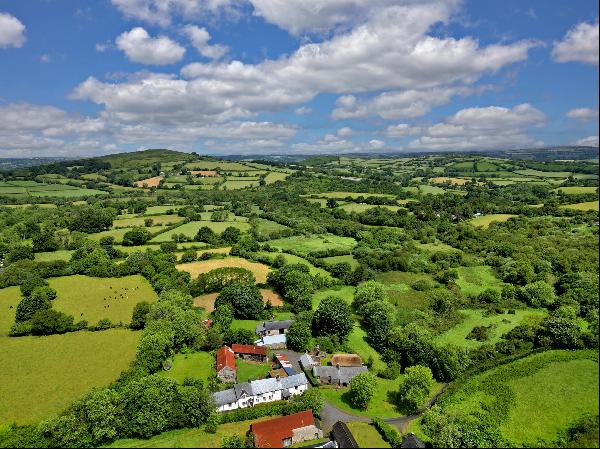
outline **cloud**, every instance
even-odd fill
[[[336,105],[331,115],[333,119],[355,119],[373,115],[377,115],[385,119],[402,119],[419,117],[428,113],[434,107],[446,104],[456,95],[464,95],[472,93],[473,89],[450,87],[423,90],[413,89],[402,91],[385,92],[370,100],[362,101],[351,95],[338,98]]]
[[[209,32],[204,28],[193,25],[186,25],[183,30],[190,40],[192,44],[202,56],[212,59],[220,59],[227,53],[228,49],[226,46],[220,45],[211,45],[207,43],[211,38]]]
[[[313,112],[312,108],[308,107],[298,107],[300,108],[296,108],[294,112],[295,112],[296,115],[301,115],[299,116],[307,115],[311,114]]]
[[[337,130],[337,135],[340,137],[349,137],[355,135],[355,131],[352,128],[348,127],[343,127]]]
[[[589,136],[584,138],[580,139],[575,142],[576,145],[585,146],[599,147],[599,136]]]
[[[48,63],[52,60],[51,59],[50,55],[46,54],[42,54],[39,59],[41,63]]]
[[[524,103],[511,108],[493,106],[487,107],[462,109],[441,123],[422,128],[422,135],[407,146],[412,149],[445,150],[479,150],[509,148],[540,145],[542,143],[530,137],[527,133],[529,127],[542,127],[546,121],[545,113],[528,104]]]
[[[26,39],[24,34],[26,27],[15,17],[7,13],[0,12],[0,48],[14,47],[19,48],[23,45]]]
[[[568,32],[561,42],[555,42],[552,53],[554,60],[561,63],[572,62],[580,62],[593,65],[599,65],[599,24],[597,20],[596,23],[589,23],[583,22],[578,24]]]
[[[380,140],[374,139],[369,141],[369,145],[371,149],[381,149],[385,147],[385,142]]]
[[[406,136],[418,134],[420,132],[420,128],[411,126],[411,125],[402,123],[404,124],[391,125],[386,128],[383,132],[384,135],[390,138],[401,138]]]
[[[577,119],[586,122],[597,121],[599,117],[599,113],[598,109],[586,108],[577,108],[567,112],[567,116],[571,118]]]
[[[165,36],[160,36],[156,38],[152,38],[143,27],[136,27],[129,31],[122,33],[116,40],[117,47],[122,50],[131,61],[144,64],[161,65],[166,65],[173,64],[181,60],[185,53],[185,48]]]
[[[95,46],[95,48],[97,52],[104,52],[114,47],[111,41],[109,40],[104,41],[106,42],[101,43],[97,43]]]

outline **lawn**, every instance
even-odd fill
[[[182,384],[186,377],[190,377],[203,380],[205,381],[215,375],[214,366],[215,363],[214,356],[207,352],[194,352],[192,353],[182,354],[180,353],[175,355],[171,369],[167,371],[160,371],[161,376],[173,379]]]
[[[57,250],[59,251],[35,253],[35,261],[39,262],[58,261],[56,260],[70,261],[71,256],[74,251],[70,250]]]
[[[487,414],[494,413],[493,419],[499,423],[502,434],[516,447],[555,447],[554,439],[560,431],[584,415],[597,415],[599,410],[598,403],[598,354],[591,351],[546,351],[490,370],[471,378],[442,400],[442,404],[454,410],[473,415],[478,413]]]
[[[99,332],[89,332],[85,331],[41,337],[0,337],[0,364],[2,368],[0,372],[0,423],[10,423],[25,424],[39,421],[58,413],[73,401],[92,388],[106,386],[116,379],[122,371],[126,369],[135,355],[139,333],[122,329],[113,329]]]
[[[352,331],[348,337],[347,345],[352,352],[361,356],[364,364],[366,364],[369,358],[372,357],[374,362],[372,368],[376,372],[386,367],[385,363],[381,359],[380,354],[373,348],[369,344],[366,339],[366,332],[356,323]]]
[[[361,422],[351,422],[346,424],[354,437],[360,448],[387,448],[391,447],[389,443],[385,442],[377,430],[372,424]]]
[[[20,287],[14,286],[0,289],[0,336],[7,336],[11,327],[14,323],[16,308],[22,297]]]
[[[574,204],[560,206],[560,208],[565,209],[572,209],[585,211],[592,210],[598,211],[599,209],[599,201],[593,201],[589,202],[585,202]]]
[[[494,344],[500,341],[502,335],[507,333],[522,322],[539,319],[547,314],[547,311],[536,309],[516,310],[516,314],[497,314],[486,316],[484,310],[478,310],[469,309],[458,312],[463,316],[463,320],[458,324],[435,338],[439,342],[443,344],[451,344],[457,346],[474,349],[484,344]],[[493,325],[494,327],[490,333],[490,339],[481,342],[476,340],[466,338],[475,326],[488,326]]]
[[[462,292],[468,295],[477,295],[489,288],[501,289],[504,284],[495,276],[491,267],[482,265],[483,266],[461,267],[457,268],[460,277],[456,280],[456,284],[460,287]]]
[[[321,301],[323,299],[328,296],[336,296],[341,298],[349,304],[352,304],[355,288],[356,287],[350,286],[342,286],[339,285],[317,291],[313,296],[313,308],[316,309]]]
[[[248,269],[253,273],[258,283],[265,283],[269,272],[271,271],[269,267],[263,264],[249,261],[239,257],[229,257],[222,259],[215,259],[203,261],[199,261],[177,265],[177,269],[181,271],[186,271],[190,273],[193,279],[197,278],[199,274],[208,272],[216,268],[229,267],[239,267]]]
[[[87,320],[91,325],[104,318],[108,318],[112,323],[129,323],[134,308],[137,303],[142,301],[153,302],[157,301],[157,296],[148,281],[140,275],[129,276],[118,278],[97,278],[80,275],[75,275],[49,279],[49,285],[57,291],[57,297],[53,302],[53,307],[57,310],[73,315],[76,321]]]
[[[264,378],[268,375],[270,368],[269,363],[256,363],[250,362],[240,359],[236,359],[237,373],[237,379],[238,383],[243,382],[248,382],[252,380],[260,379]]]
[[[341,250],[347,250],[349,253],[356,245],[356,240],[350,237],[342,237],[330,234],[306,236],[296,236],[269,241],[270,246],[278,248],[283,251],[292,250],[303,254],[307,254],[313,251],[319,251],[328,249]]]
[[[488,215],[482,215],[478,217],[468,220],[467,222],[472,225],[476,227],[482,226],[480,227],[487,228],[493,222],[503,222],[508,220],[513,217],[516,217],[516,215],[510,214],[490,214]]]
[[[183,234],[189,238],[194,238],[200,228],[205,226],[210,228],[216,233],[221,234],[228,226],[236,227],[242,231],[246,231],[250,229],[250,225],[247,222],[237,221],[215,222],[211,221],[192,221],[194,222],[189,222],[177,227],[174,229],[163,233],[153,238],[151,242],[159,243],[172,241],[172,235],[178,235]]]
[[[220,448],[222,440],[226,436],[237,435],[244,439],[252,423],[274,418],[275,417],[267,417],[252,421],[251,420],[219,425],[217,431],[213,434],[206,432],[202,428],[174,430],[162,433],[147,440],[139,439],[127,439],[119,440],[107,447],[122,448],[209,448]]]

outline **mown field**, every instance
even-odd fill
[[[205,381],[215,375],[215,359],[213,355],[208,352],[192,352],[194,353],[178,354],[175,355],[171,369],[167,371],[159,371],[161,376],[173,379],[182,385],[184,380],[189,377]]]
[[[0,366],[0,399],[0,423],[12,423],[23,424],[36,422],[56,414],[73,401],[92,388],[106,386],[116,379],[134,357],[139,336],[139,332],[122,329],[113,329],[99,332],[90,332],[84,331],[40,337],[0,337]]]
[[[330,234],[306,236],[296,236],[269,241],[270,246],[286,251],[292,250],[303,254],[307,254],[313,251],[320,251],[328,249],[339,250],[346,250],[351,251],[356,244],[356,240],[350,237],[343,237]]]
[[[130,323],[132,312],[136,304],[142,301],[152,303],[157,301],[157,295],[145,278],[139,275],[116,278],[96,278],[80,275],[74,275],[50,279],[48,284],[57,291],[57,297],[53,302],[53,307],[57,310],[73,315],[76,321],[85,320],[92,324],[101,319],[107,318],[113,323]]]
[[[580,210],[584,211],[593,210],[598,211],[599,209],[599,201],[592,201],[590,202],[584,202],[575,204],[565,205],[561,206],[562,209],[569,209]]]
[[[498,424],[503,436],[511,441],[516,447],[553,447],[559,432],[583,416],[589,415],[596,416],[599,410],[598,401],[598,355],[592,351],[547,351],[493,369],[468,379],[442,401],[442,405],[454,410],[471,415],[478,413]]]
[[[217,268],[228,267],[239,267],[248,269],[253,273],[258,283],[266,283],[267,274],[271,271],[269,267],[263,264],[255,262],[251,262],[245,259],[237,257],[228,257],[228,258],[194,262],[176,265],[180,271],[188,271],[194,280],[199,274],[207,272]]]

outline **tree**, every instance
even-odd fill
[[[369,372],[362,372],[353,378],[350,384],[350,388],[349,395],[350,401],[353,406],[362,410],[366,410],[375,393],[377,378]]]
[[[239,228],[232,226],[228,226],[221,234],[221,240],[225,243],[231,245],[236,244],[239,240],[241,236],[241,232]]]
[[[229,214],[229,212],[224,210],[217,210],[211,213],[210,220],[214,222],[223,222],[227,221]]]
[[[357,312],[362,313],[362,310],[365,305],[372,301],[387,301],[388,297],[384,286],[380,283],[372,280],[359,284],[355,290],[353,304],[354,308]]]
[[[540,327],[536,335],[536,346],[549,347],[555,349],[583,349],[583,344],[581,330],[577,323],[561,317],[550,316],[540,323]]]
[[[33,249],[36,252],[43,252],[54,251],[59,248],[59,244],[54,235],[54,231],[48,228],[43,228],[40,232],[35,234],[32,239]]]
[[[216,299],[215,304],[215,308],[222,304],[230,304],[233,308],[235,317],[241,319],[260,319],[264,309],[262,295],[259,289],[254,284],[244,283],[236,283],[228,285],[224,288]]]
[[[351,265],[347,262],[339,262],[328,267],[328,271],[335,277],[339,279],[344,279],[350,274],[352,269]]]
[[[318,336],[337,336],[340,341],[344,341],[352,330],[354,323],[350,307],[342,298],[334,296],[328,296],[321,301],[313,316],[312,323],[313,333]]]
[[[26,296],[21,299],[16,309],[15,320],[17,323],[24,322],[29,320],[33,317],[35,313],[41,310],[46,310],[51,308],[52,306],[49,300],[41,296],[36,295],[36,296],[30,295],[32,296]]]
[[[234,318],[234,313],[232,305],[228,303],[224,303],[217,306],[212,313],[213,319],[213,327],[221,331],[224,331],[230,328]]]
[[[302,352],[307,350],[312,336],[311,329],[312,314],[307,311],[296,316],[295,320],[290,326],[286,335],[287,347],[298,352]]]
[[[21,260],[34,260],[35,258],[34,252],[32,247],[28,245],[19,245],[11,248],[5,258],[6,263],[9,264],[14,263]]]
[[[280,268],[284,266],[287,262],[286,257],[281,254],[277,254],[273,260],[272,265],[275,268]]]
[[[181,262],[183,263],[187,263],[195,261],[197,258],[197,254],[196,250],[192,249],[185,250],[181,257]]]
[[[543,307],[549,307],[553,305],[555,301],[555,293],[553,287],[544,281],[537,281],[523,287],[519,293],[519,297],[530,306],[538,308]]]
[[[380,349],[384,349],[387,345],[387,341],[390,332],[394,325],[396,309],[393,305],[386,301],[372,301],[364,307],[363,319],[367,332],[369,340],[373,346]]]
[[[430,368],[422,365],[416,365],[405,369],[405,375],[400,386],[399,393],[399,397],[402,404],[406,409],[407,412],[412,413],[416,411],[424,402],[429,397],[429,393],[435,382]]]
[[[21,293],[25,296],[29,296],[36,287],[44,287],[49,285],[46,280],[37,276],[32,276],[34,277],[27,278],[20,286]]]
[[[173,253],[177,252],[177,244],[178,243],[170,241],[172,242],[164,242],[160,244],[160,248],[162,252],[167,253]]]
[[[95,206],[89,206],[79,206],[75,208],[68,224],[69,230],[87,233],[94,233],[103,231],[109,229],[117,215],[117,210],[109,207]]]
[[[218,237],[212,229],[206,226],[202,226],[198,231],[194,239],[196,241],[205,242],[209,244],[216,244],[219,239]]]
[[[324,401],[322,396],[321,391],[315,388],[312,388],[300,395],[293,396],[290,402],[291,413],[295,413],[307,410],[311,410],[314,416],[318,416],[320,415],[324,406]]]
[[[146,228],[137,227],[128,231],[124,234],[122,244],[125,246],[134,246],[143,245],[151,239],[152,235]]]
[[[190,288],[191,294],[195,296],[218,291],[231,284],[237,283],[254,284],[256,280],[254,275],[250,270],[240,267],[222,267],[211,270],[206,273],[201,273],[196,280],[191,283]]]
[[[31,319],[31,333],[34,335],[43,335],[58,334],[68,332],[73,326],[73,316],[48,308],[46,309],[38,310]]]
[[[145,327],[147,316],[150,310],[150,303],[145,301],[141,301],[136,304],[133,311],[131,320],[130,327],[137,330],[142,329]]]
[[[334,208],[338,206],[338,203],[336,199],[334,198],[328,198],[326,203],[326,207],[329,208]]]

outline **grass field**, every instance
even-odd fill
[[[391,447],[389,443],[385,442],[377,430],[372,424],[361,422],[351,422],[347,424],[349,429],[353,435],[360,448],[387,448]]]
[[[207,313],[213,312],[214,308],[214,303],[219,293],[210,293],[194,298],[194,306],[203,308]],[[283,306],[283,301],[280,295],[273,291],[268,289],[260,289],[264,302],[271,301],[272,306]]]
[[[237,383],[246,382],[253,380],[265,378],[268,374],[270,369],[269,363],[256,363],[250,362],[240,359],[236,359],[237,373]]]
[[[515,170],[515,173],[527,176],[531,176],[545,178],[566,178],[568,177],[573,173],[569,172],[545,172],[532,169],[525,169],[521,170]]]
[[[384,205],[380,206],[360,203],[356,203],[350,202],[351,203],[346,203],[338,207],[348,212],[352,212],[361,213],[369,210],[375,207],[382,207],[390,210],[394,212],[400,209],[400,206]]]
[[[166,371],[160,371],[161,376],[173,379],[182,384],[186,377],[191,377],[205,381],[215,375],[214,363],[215,364],[214,356],[207,352],[195,352],[184,354],[176,354],[173,359],[173,364],[170,370]]]
[[[599,201],[592,201],[590,202],[586,202],[568,205],[559,206],[561,207],[559,208],[566,209],[572,209],[585,211],[592,210],[598,211],[599,209]]]
[[[272,221],[264,219],[258,218],[254,221],[256,228],[259,235],[265,236],[269,236],[273,233],[288,229],[288,227]]]
[[[258,422],[274,418],[272,417],[266,417],[253,421],[244,421],[219,425],[217,431],[213,434],[205,432],[202,428],[190,429],[184,429],[169,431],[153,437],[147,440],[139,439],[127,439],[119,440],[107,447],[120,448],[220,448],[223,437],[228,436],[237,435],[244,440],[247,432],[253,422]]]
[[[16,308],[22,297],[20,287],[14,286],[0,289],[0,336],[7,336],[11,327],[14,323]]]
[[[325,270],[319,267],[315,266],[305,259],[301,257],[292,254],[286,253],[280,253],[268,252],[264,251],[262,252],[258,252],[257,254],[263,257],[269,257],[272,261],[277,255],[281,254],[285,259],[287,264],[296,264],[300,263],[305,265],[309,267],[310,274],[314,275],[319,274],[326,277],[331,277],[329,273]]]
[[[92,325],[102,318],[107,318],[113,323],[129,323],[133,309],[138,302],[146,301],[151,303],[157,301],[157,296],[148,281],[140,275],[117,278],[96,278],[78,275],[53,278],[49,281],[50,286],[57,291],[57,297],[53,302],[53,307],[57,310],[73,315],[76,321],[86,320]]]
[[[481,265],[483,266],[461,267],[458,268],[459,277],[456,281],[456,284],[460,287],[462,292],[468,295],[476,295],[489,288],[494,288],[501,289],[504,283],[495,276],[491,267]]]
[[[117,229],[113,229],[92,234],[88,234],[91,240],[98,241],[103,237],[109,236],[114,238],[115,243],[122,243],[124,235],[134,228],[121,228]],[[159,226],[154,226],[145,228],[151,233],[156,233],[164,230],[166,228]]]
[[[500,341],[501,337],[519,324],[525,321],[532,321],[544,317],[547,313],[543,310],[530,309],[524,310],[516,310],[516,314],[503,314],[486,316],[483,310],[461,310],[460,313],[463,317],[463,321],[435,338],[439,342],[443,344],[450,344],[461,347],[470,348],[476,348],[484,344],[494,344]],[[495,326],[490,333],[490,338],[482,342],[475,340],[466,338],[475,326],[488,326],[491,325]]]
[[[490,214],[488,215],[484,215],[468,220],[467,222],[476,227],[482,226],[480,227],[487,228],[493,222],[503,222],[508,220],[513,217],[516,217],[516,215],[510,214]]]
[[[445,183],[457,185],[464,185],[471,180],[467,179],[450,177],[435,177],[437,178],[432,178],[431,177],[430,182],[435,183]]]
[[[59,251],[35,253],[35,260],[39,262],[55,261],[58,260],[69,261],[71,258],[71,256],[74,251],[70,250],[57,250]]]
[[[163,176],[155,176],[157,177],[153,177],[145,179],[140,180],[134,183],[135,187],[142,188],[144,188],[157,187],[162,179],[165,177]]]
[[[335,256],[323,258],[320,260],[324,262],[328,265],[331,265],[339,263],[346,262],[350,264],[350,265],[353,269],[359,265],[358,260],[357,262],[353,255],[345,255],[341,256]]]
[[[360,355],[365,364],[371,356],[373,359],[373,364],[372,369],[376,372],[381,369],[385,369],[386,365],[381,359],[380,354],[373,348],[369,344],[366,339],[366,332],[356,323],[348,338],[347,343],[352,352]]]
[[[217,268],[228,267],[241,267],[252,271],[258,283],[265,283],[267,275],[270,271],[269,267],[263,264],[255,262],[251,262],[245,259],[237,257],[227,257],[229,258],[200,261],[177,265],[177,269],[181,271],[188,271],[194,280],[199,274],[207,272]]]
[[[205,226],[208,227],[218,234],[222,233],[226,228],[231,226],[239,228],[242,231],[246,231],[250,229],[250,225],[246,222],[238,221],[214,222],[210,221],[192,221],[194,222],[189,222],[177,227],[172,230],[161,233],[150,241],[158,243],[172,241],[172,235],[184,234],[187,238],[194,238],[200,228]]]
[[[596,187],[574,186],[568,186],[566,187],[561,187],[551,190],[554,192],[566,194],[570,195],[594,193],[599,189]]]
[[[321,300],[328,296],[337,296],[343,299],[349,304],[351,304],[353,300],[354,293],[355,287],[351,286],[338,286],[340,285],[320,290],[314,293],[313,298],[313,307],[315,310],[318,306]]]
[[[356,199],[360,197],[366,198],[371,197],[375,197],[394,198],[394,195],[389,194],[385,194],[354,192],[348,192],[339,191],[335,192],[324,192],[319,194],[320,197],[325,198],[345,199],[345,198],[349,197],[353,199]]]
[[[131,227],[138,226],[145,226],[145,220],[150,219],[152,220],[154,226],[160,225],[162,226],[169,225],[173,225],[183,221],[184,218],[174,214],[172,215],[155,215],[150,217],[146,216],[135,217],[119,219],[113,221],[113,228]]]
[[[0,364],[2,368],[0,374],[0,423],[12,423],[23,424],[35,422],[58,413],[70,403],[92,388],[106,386],[117,378],[120,373],[129,365],[135,354],[139,333],[122,329],[113,329],[100,332],[88,332],[84,331],[41,337],[0,337]]]
[[[296,236],[273,240],[268,243],[272,246],[281,249],[282,251],[291,250],[305,254],[307,254],[313,251],[318,251],[326,249],[345,250],[351,251],[357,243],[355,239],[348,237],[342,237],[330,234],[323,234],[325,235],[303,236]]]
[[[177,211],[179,209],[186,206],[180,205],[159,205],[157,206],[151,206],[147,208],[144,214],[145,215],[164,214],[169,210]]]
[[[470,414],[480,413],[486,415],[493,411],[495,419],[500,420],[500,431],[517,447],[554,447],[557,433],[582,416],[598,414],[598,355],[590,351],[547,351],[490,370],[469,379],[441,402],[448,408]]]

